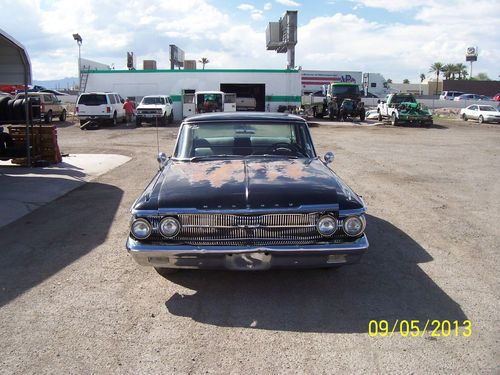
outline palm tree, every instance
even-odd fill
[[[205,65],[209,63],[210,62],[208,58],[204,57],[203,57],[198,61],[202,64],[203,70],[205,69]]]
[[[455,65],[457,69],[458,77],[459,81],[467,75],[467,69],[465,65],[461,63],[458,63],[456,64]],[[465,71],[465,76],[464,74]]]
[[[420,83],[422,83],[426,78],[425,74],[423,73],[421,73],[420,76]]]
[[[436,95],[438,94],[439,80],[439,75],[443,68],[443,64],[440,62],[436,62],[432,64],[430,68],[429,73],[436,73]]]
[[[448,80],[449,80],[452,74],[453,68],[452,64],[447,64],[443,66],[442,66],[441,70],[443,73],[445,79]]]

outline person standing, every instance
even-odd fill
[[[123,103],[123,108],[124,110],[125,108],[127,125],[132,122],[134,114],[134,105],[132,101],[131,102],[128,98],[125,101],[124,105]]]

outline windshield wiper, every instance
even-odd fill
[[[298,159],[298,156],[296,155],[289,155],[271,154],[255,154],[246,156],[248,158],[253,157],[257,157],[274,158],[283,158],[294,159]]]
[[[236,158],[240,158],[244,157],[241,155],[223,154],[219,154],[217,155],[210,155],[196,156],[189,159],[191,161],[209,160],[216,159],[225,159]]]

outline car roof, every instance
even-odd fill
[[[273,122],[306,122],[303,118],[292,114],[268,112],[212,112],[214,113],[209,113],[194,115],[189,117],[184,120],[185,123],[194,122],[206,122],[229,121],[251,121],[262,122],[266,121]]]

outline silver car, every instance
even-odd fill
[[[470,120],[468,119],[478,120],[479,123],[488,122],[500,122],[500,112],[491,105],[482,105],[474,104],[460,110],[460,114],[461,118],[465,121]]]

